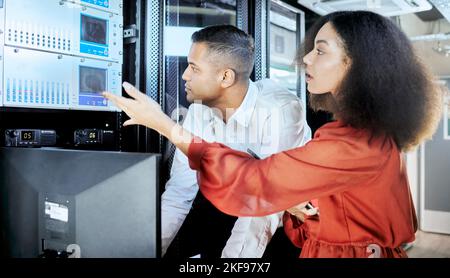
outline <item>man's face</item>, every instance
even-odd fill
[[[183,74],[182,79],[186,81],[185,88],[187,95],[187,99],[189,102],[200,101],[205,105],[213,107],[220,97],[222,76],[218,65],[215,65],[213,60],[214,55],[209,55],[207,45],[203,43],[192,43],[188,57],[188,66]]]

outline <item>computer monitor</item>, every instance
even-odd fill
[[[76,249],[67,250],[67,245],[74,244],[79,245],[81,257],[107,258],[112,257],[159,257],[160,241],[158,175],[159,155],[155,154],[49,149],[15,148],[0,148],[1,240],[1,250],[3,257],[38,257],[44,254],[43,250],[51,250],[57,252],[71,251]]]

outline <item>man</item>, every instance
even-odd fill
[[[278,152],[302,145],[310,138],[310,130],[305,121],[301,104],[297,97],[286,90],[279,87],[269,80],[265,80],[254,83],[249,80],[254,65],[254,49],[253,38],[232,25],[209,26],[192,34],[192,44],[188,57],[188,65],[182,77],[186,82],[187,100],[192,103],[184,120],[183,127],[207,141],[215,141],[262,158]],[[233,258],[248,257],[262,257],[268,243],[281,223],[281,213],[260,217],[234,217],[223,214],[211,205],[199,192],[195,171],[191,170],[186,156],[177,150],[174,157],[170,178],[166,185],[166,189],[162,196],[161,220],[162,226],[162,253],[166,257],[190,257],[198,254],[205,258],[229,257]]]

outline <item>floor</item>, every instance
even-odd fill
[[[416,235],[416,239],[412,246],[406,250],[407,253],[410,258],[450,258],[450,235],[440,234],[418,231]]]

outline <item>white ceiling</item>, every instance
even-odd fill
[[[335,11],[350,10],[368,10],[387,16],[395,16],[429,10],[432,8],[431,4],[426,0],[297,0],[298,3],[312,10],[320,15],[324,15]]]
[[[425,22],[420,19],[414,14],[407,15],[399,16],[399,24],[403,31],[411,38],[422,36],[425,38],[430,38],[432,34],[447,34],[447,40],[440,40],[440,44],[442,48],[449,47],[450,49],[450,23],[444,19],[429,22]],[[443,53],[439,53],[432,48],[438,48],[438,40],[424,40],[420,41],[414,41],[412,42],[419,56],[422,60],[431,70],[434,75],[441,77],[450,77],[450,54],[448,58]]]

